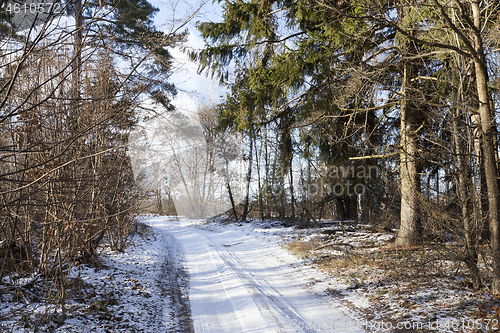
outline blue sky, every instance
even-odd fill
[[[199,103],[206,104],[212,104],[217,103],[221,95],[225,95],[225,89],[218,86],[218,81],[207,78],[205,74],[197,75],[197,64],[188,60],[187,55],[182,53],[178,48],[170,51],[175,59],[174,65],[175,69],[170,81],[175,84],[178,89],[178,94],[174,101],[174,105],[181,110],[194,111]],[[221,8],[218,3],[196,0],[192,1],[151,0],[152,4],[160,9],[155,18],[155,23],[161,30],[170,31],[173,26],[177,27],[184,22],[196,12],[196,13],[186,26],[189,33],[188,41],[186,46],[193,49],[201,49],[204,44],[195,27],[197,21],[211,21],[216,22],[221,20]]]

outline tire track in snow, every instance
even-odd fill
[[[272,318],[279,325],[279,332],[286,332],[286,328],[290,326],[290,323],[307,323],[308,319],[301,315],[300,311],[293,305],[276,289],[260,276],[252,272],[252,269],[249,267],[232,252],[228,250],[224,251],[217,251],[224,261],[235,271],[242,281],[245,281],[247,288],[252,289],[254,297],[262,309],[267,311],[261,311],[263,316]],[[301,332],[310,333],[315,333],[319,331],[305,328]]]
[[[329,308],[327,303],[323,302],[323,307],[317,306],[322,303],[320,298],[306,292],[299,281],[302,272],[288,264],[276,255],[276,249],[266,249],[262,241],[250,237],[243,242],[234,243],[234,245],[244,243],[240,250],[238,246],[228,247],[220,242],[225,239],[214,240],[211,238],[218,238],[218,234],[206,236],[211,241],[222,260],[245,282],[247,287],[253,290],[254,298],[264,317],[272,318],[278,325],[278,332],[302,332],[306,333],[327,332],[361,332],[356,328],[341,328],[348,318],[339,310],[333,307]],[[325,317],[325,307],[329,315]],[[332,318],[331,322],[325,319]],[[220,244],[217,250],[216,244]],[[277,261],[283,263],[277,265]],[[249,252],[249,248],[254,250]]]
[[[179,225],[165,225],[165,230],[178,240],[184,251],[186,264],[190,277],[190,299],[194,330],[198,333],[223,333],[252,332],[259,333],[282,332],[302,332],[306,333],[325,332],[364,332],[359,327],[339,328],[331,325],[349,323],[350,319],[328,302],[307,292],[303,287],[307,281],[301,274],[310,273],[312,269],[298,269],[292,265],[296,260],[276,244],[270,244],[237,231],[229,231],[221,233],[187,227]]]
[[[177,229],[174,235],[181,243],[185,252],[185,257],[190,276],[190,300],[195,332],[202,333],[276,332],[262,317],[248,289],[235,273],[221,258],[210,244],[209,239],[199,233],[195,228]]]
[[[160,295],[168,299],[168,308],[156,309],[159,313],[156,315],[162,319],[157,321],[157,326],[158,332],[162,332],[166,329],[170,333],[194,333],[194,331],[188,295],[188,288],[189,276],[183,266],[183,257],[182,250],[174,236],[168,234],[162,233],[162,241],[165,245],[163,252],[164,259],[161,265],[160,273],[157,280],[157,283],[160,290]]]

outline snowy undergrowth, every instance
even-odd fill
[[[49,299],[44,298],[44,281],[38,280],[28,287],[15,289],[8,285],[1,286],[4,290],[0,299],[0,332],[91,332],[96,333],[127,332],[177,332],[180,318],[173,308],[169,287],[164,285],[166,280],[164,275],[166,234],[154,233],[149,227],[143,226],[144,230],[141,234],[134,237],[131,245],[123,252],[115,252],[105,247],[100,255],[102,266],[94,268],[81,264],[72,268],[67,281],[67,291],[66,318],[64,323],[60,323],[61,308],[57,303],[57,297],[51,295]]]
[[[494,297],[484,290],[478,291],[471,288],[467,270],[464,264],[444,259],[439,251],[427,248],[417,248],[401,249],[393,246],[394,232],[386,231],[364,225],[347,227],[344,234],[336,225],[321,228],[301,229],[283,226],[283,222],[253,220],[248,223],[232,223],[227,219],[213,219],[199,227],[215,231],[221,231],[228,228],[237,228],[280,244],[303,259],[304,264],[314,267],[322,272],[312,279],[305,287],[313,293],[327,297],[367,331],[384,332],[500,332],[500,298]]]
[[[471,288],[465,266],[455,261],[440,259],[435,250],[427,248],[398,249],[392,246],[393,233],[380,230],[350,226],[344,234],[333,227],[302,229],[287,227],[280,221],[253,221],[241,223],[222,218],[208,221],[192,221],[192,226],[215,232],[234,231],[261,239],[266,242],[280,244],[301,258],[296,265],[314,267],[317,273],[298,278],[305,289],[336,304],[361,327],[376,332],[499,332],[500,301],[483,290],[478,292]],[[166,243],[172,241],[167,234],[147,228],[145,233],[134,238],[132,246],[122,253],[103,250],[102,256],[103,268],[93,268],[83,265],[73,267],[68,283],[67,318],[62,326],[57,326],[57,299],[44,299],[44,282],[38,279],[29,286],[0,285],[0,332],[125,332],[189,332],[188,314],[176,312],[173,298],[172,281],[181,281],[183,276],[165,277],[166,272],[176,269],[175,263],[167,264]],[[182,284],[177,287],[186,292],[187,286]],[[184,304],[183,312],[189,312],[188,305]]]

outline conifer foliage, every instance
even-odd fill
[[[272,142],[277,148],[260,159],[263,171],[255,180],[261,189],[254,200],[261,203],[261,215],[296,217],[304,221],[318,221],[331,209],[335,218],[379,221],[387,226],[399,228],[396,245],[403,246],[425,245],[440,246],[448,242],[459,242],[460,250],[453,255],[468,265],[475,288],[479,288],[484,282],[478,272],[478,258],[482,256],[492,264],[488,279],[494,294],[500,294],[498,155],[497,121],[494,114],[499,105],[498,82],[498,58],[500,4],[496,1],[419,0],[365,1],[312,0],[270,1],[219,1],[223,8],[223,19],[220,23],[204,22],[197,26],[206,43],[204,49],[190,56],[199,63],[199,70],[219,77],[232,90],[220,107],[220,125],[238,131],[250,131],[248,152],[253,141],[266,141],[266,151]],[[330,173],[340,168],[350,170],[375,168],[377,177],[355,172]],[[277,195],[268,195],[268,188],[287,187]],[[349,184],[358,184],[363,193],[349,192]],[[303,187],[298,194],[297,184]]]

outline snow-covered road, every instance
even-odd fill
[[[175,238],[177,242],[169,242],[179,248],[171,249],[182,261],[189,274],[189,297],[195,333],[280,332],[363,332],[356,323],[331,304],[327,298],[315,295],[307,290],[307,286],[318,276],[318,272],[311,268],[302,264],[300,260],[276,244],[243,227],[236,227],[210,230],[206,228],[190,226],[190,221],[182,222],[157,217],[147,220],[149,224],[159,231]]]

